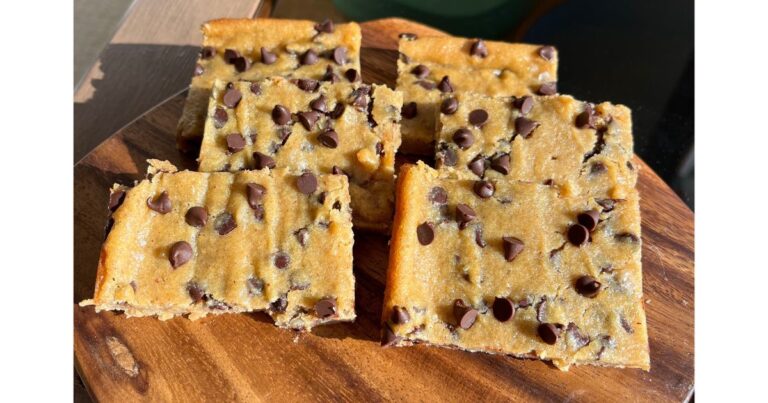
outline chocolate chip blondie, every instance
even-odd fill
[[[642,298],[641,245],[638,194],[630,189],[623,199],[606,203],[591,196],[563,198],[551,186],[492,177],[481,180],[450,178],[420,163],[403,167],[398,179],[398,204],[391,246],[383,313],[382,345],[399,346],[420,343],[552,361],[559,368],[566,371],[571,364],[588,364],[649,369],[648,339]]]
[[[294,78],[306,78],[336,82],[340,80],[360,81],[360,52],[361,36],[360,27],[356,23],[334,24],[328,20],[321,23],[300,20],[268,19],[218,19],[206,23],[202,26],[203,44],[190,86],[189,92],[177,130],[177,143],[181,150],[194,150],[202,138],[209,96],[215,79],[228,81],[245,80],[257,80],[272,76],[284,76]]]
[[[289,79],[274,77],[255,82],[238,81],[234,82],[217,81],[213,88],[199,160],[200,171],[211,171],[272,168],[286,168],[296,172],[310,171],[316,174],[347,175],[349,179],[354,223],[356,227],[377,230],[386,230],[392,219],[394,204],[394,168],[395,154],[400,144],[400,111],[403,95],[384,86],[345,82],[333,83],[307,79]]]
[[[567,95],[507,97],[493,97],[463,92],[444,95],[439,108],[437,125],[436,166],[442,170],[454,170],[470,179],[500,179],[523,180],[554,186],[564,196],[583,194],[622,200],[635,186],[637,173],[631,161],[633,156],[633,143],[630,110],[624,106],[607,103],[596,105],[579,101]]]
[[[554,47],[523,44],[516,44],[450,37],[429,37],[417,38],[412,35],[403,34],[399,42],[399,51],[397,89],[404,93],[402,138],[403,142],[402,151],[420,154],[431,154],[434,148],[435,134],[435,111],[439,104],[441,94],[457,92],[473,92],[494,96],[498,95],[517,96],[531,94],[556,94],[558,56]]]
[[[129,316],[158,316],[161,320],[188,314],[190,319],[227,312],[266,311],[280,327],[302,330],[330,321],[350,321],[354,319],[354,279],[352,271],[352,251],[353,239],[347,180],[344,176],[287,173],[285,169],[223,173],[176,172],[172,165],[151,160],[151,179],[141,181],[132,188],[114,186],[110,195],[111,227],[101,252],[93,300],[83,301],[87,305],[95,305],[97,310],[122,310]]]

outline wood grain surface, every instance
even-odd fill
[[[108,187],[114,182],[129,183],[144,176],[147,158],[167,159],[182,167],[194,168],[194,161],[176,152],[174,131],[184,100],[182,94],[171,98],[109,138],[75,166],[75,236],[74,287],[75,357],[78,371],[95,400],[121,402],[139,400],[166,401],[483,401],[686,401],[692,393],[694,373],[694,324],[693,213],[649,167],[638,159],[642,217],[644,285],[651,354],[651,372],[582,366],[563,373],[543,362],[422,346],[383,349],[379,347],[379,322],[387,259],[387,237],[357,232],[354,250],[357,322],[317,327],[312,333],[301,335],[274,327],[265,313],[219,315],[194,322],[181,318],[163,322],[152,318],[128,318],[115,312],[95,313],[93,307],[81,308],[75,303],[92,295],[97,262],[107,216]],[[394,85],[397,35],[401,32],[440,34],[434,30],[396,18],[363,23],[363,74],[366,81]]]

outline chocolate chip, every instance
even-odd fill
[[[452,85],[448,76],[444,76],[438,84],[437,87],[441,92],[445,93],[449,93],[454,91]]]
[[[296,182],[298,190],[302,193],[307,195],[311,194],[315,192],[318,186],[318,184],[316,176],[310,172],[305,172],[298,177]]]
[[[351,82],[357,82],[361,80],[361,77],[357,70],[353,69],[349,69],[345,71],[344,76]]]
[[[524,243],[519,239],[515,237],[505,236],[501,238],[503,242],[504,256],[506,261],[511,262],[523,251],[524,247]]]
[[[246,186],[246,190],[247,200],[249,205],[252,209],[256,209],[260,205],[267,190],[264,186],[256,183],[247,183]]]
[[[320,95],[319,97],[313,100],[309,103],[310,108],[315,111],[322,113],[326,113],[327,111],[326,97],[324,95]]]
[[[157,212],[161,214],[165,214],[171,211],[171,201],[168,195],[167,191],[163,191],[162,193],[153,199],[152,197],[147,199],[147,204],[150,209]]]
[[[610,199],[597,199],[596,201],[602,208],[603,206],[603,212],[610,212],[615,208],[616,200]]]
[[[509,171],[510,161],[510,155],[506,153],[502,153],[494,156],[491,158],[490,167],[496,171],[504,175],[508,175]]]
[[[319,113],[314,111],[310,111],[306,112],[300,112],[296,115],[301,125],[307,130],[311,130],[320,117]]]
[[[341,46],[336,48],[333,51],[332,57],[335,63],[339,65],[343,65],[347,63],[347,50],[345,47]]]
[[[324,146],[330,148],[337,148],[339,143],[338,135],[333,129],[329,129],[319,134],[317,138],[320,143]]]
[[[214,227],[218,234],[223,236],[229,233],[237,227],[236,223],[233,216],[229,212],[224,212],[217,216],[214,222]]]
[[[471,46],[470,51],[470,55],[474,56],[478,56],[482,58],[485,58],[488,54],[487,48],[485,42],[481,39],[474,42]]]
[[[473,189],[476,195],[482,198],[489,198],[494,195],[495,190],[495,186],[491,182],[485,181],[476,181],[473,186]]]
[[[225,51],[223,57],[226,63],[231,64],[232,64],[235,58],[241,57],[241,55],[238,51],[231,49],[225,49]]]
[[[270,309],[272,312],[281,313],[285,312],[287,308],[288,301],[287,300],[287,296],[283,293],[277,300],[273,301],[270,305]]]
[[[298,79],[296,83],[297,87],[303,90],[308,92],[312,92],[316,90],[317,89],[319,84],[317,80],[309,79]]]
[[[454,114],[458,109],[458,101],[454,98],[446,98],[441,104],[441,105],[440,109],[443,114],[450,115]]]
[[[340,102],[335,105],[335,106],[333,110],[328,114],[329,117],[333,119],[337,119],[341,117],[344,113],[346,108],[344,104]]]
[[[332,168],[332,174],[335,175],[344,175],[349,177],[349,176],[344,170],[339,167],[335,165]]]
[[[430,72],[430,69],[426,66],[422,64],[419,64],[412,69],[411,72],[413,75],[420,79],[422,79],[428,76]]]
[[[417,236],[419,243],[425,246],[431,244],[434,239],[434,225],[429,222],[424,222],[417,227]]]
[[[455,299],[453,306],[453,314],[458,326],[466,330],[472,327],[479,313],[477,310],[468,305],[461,299]]]
[[[330,64],[326,66],[326,71],[323,76],[322,75],[321,81],[328,81],[332,83],[336,83],[340,81],[340,78],[335,74],[333,69]]]
[[[411,41],[417,39],[418,37],[416,34],[412,33],[402,32],[404,33],[401,33],[397,36],[401,39],[405,39],[409,41]]]
[[[237,88],[227,89],[223,96],[223,101],[224,105],[230,108],[235,108],[239,103],[242,97],[241,93]]]
[[[477,216],[476,212],[469,206],[465,204],[459,203],[456,207],[456,221],[461,224],[465,224],[470,222],[476,218]]]
[[[367,109],[368,104],[367,91],[362,90],[366,87],[362,87],[352,92],[352,96],[353,98],[352,105],[356,107],[359,110],[363,111]]]
[[[190,208],[185,215],[185,222],[189,225],[195,227],[203,227],[207,223],[208,215],[207,210],[203,207],[196,206]]]
[[[214,122],[214,127],[218,129],[222,128],[227,122],[228,120],[228,114],[226,110],[222,108],[217,107],[215,111],[213,116]]]
[[[557,93],[557,82],[549,82],[543,84],[539,87],[538,92],[541,95],[552,95]]]
[[[233,59],[232,63],[237,71],[241,73],[246,71],[250,68],[251,64],[250,60],[244,57],[240,57]]]
[[[271,168],[269,169],[275,168],[276,164],[274,159],[267,155],[260,152],[254,152],[253,157],[256,169]]]
[[[398,306],[394,306],[391,315],[391,321],[396,324],[404,324],[410,322],[410,316],[407,311],[406,308]]]
[[[626,319],[625,317],[621,316],[620,321],[622,327],[626,332],[630,334],[634,333],[634,331],[631,325]]]
[[[284,252],[277,252],[274,257],[274,265],[279,269],[283,269],[287,268],[290,264],[290,256]]]
[[[599,292],[601,287],[601,283],[597,281],[594,277],[586,275],[579,277],[575,283],[575,290],[581,295],[590,298],[594,298]]]
[[[539,47],[538,53],[542,58],[548,61],[550,61],[554,58],[555,54],[555,48],[551,46],[544,46],[540,48]]]
[[[325,298],[320,300],[315,304],[314,308],[317,315],[322,318],[326,318],[331,316],[336,315],[337,310],[337,306],[335,298]]]
[[[301,65],[312,65],[318,62],[318,56],[317,54],[314,50],[310,49],[304,53],[300,56],[299,61]]]
[[[307,228],[301,228],[293,233],[299,243],[302,247],[306,246],[306,242],[307,242],[309,236],[309,232]]]
[[[126,193],[123,189],[118,189],[111,192],[109,198],[108,209],[113,212],[121,205],[124,199]]]
[[[332,205],[333,209],[337,210],[341,210],[341,203],[338,201],[337,201]]]
[[[418,111],[417,110],[417,106],[416,102],[410,102],[405,104],[404,104],[401,109],[401,116],[406,119],[412,119],[417,116]]]
[[[254,216],[257,221],[261,221],[264,218],[265,210],[263,205],[259,205],[253,208],[254,212]]]
[[[599,174],[603,173],[607,171],[607,167],[602,163],[598,162],[596,162],[590,165],[590,174]]]
[[[548,344],[552,345],[556,344],[558,338],[561,330],[556,324],[548,323],[541,323],[537,329],[538,334],[542,341]]]
[[[577,217],[577,221],[583,226],[587,228],[590,232],[595,230],[599,220],[600,216],[599,211],[592,209],[579,214]]]
[[[284,106],[277,104],[279,105],[275,105],[272,111],[272,118],[276,125],[284,125],[291,121],[291,113],[289,109]]]
[[[215,48],[208,46],[201,48],[200,54],[200,58],[203,59],[208,59],[212,57],[216,54],[216,52]]]
[[[205,292],[202,287],[195,282],[189,282],[186,288],[189,295],[192,299],[194,303],[199,303],[205,299]]]
[[[184,241],[178,241],[171,246],[169,254],[169,260],[171,265],[174,269],[179,267],[190,261],[194,253],[192,248],[190,244]]]
[[[485,110],[481,109],[477,109],[472,111],[471,111],[468,117],[469,123],[476,127],[480,127],[485,124],[488,118],[488,114]]]
[[[232,133],[226,136],[227,149],[230,153],[234,153],[242,150],[245,146],[245,140],[240,133]]]
[[[332,33],[334,30],[334,26],[333,22],[329,19],[325,19],[320,23],[314,25],[314,29],[319,33]]]
[[[394,334],[389,325],[385,324],[382,331],[381,346],[384,347],[388,347],[397,344],[401,339],[401,337]]]
[[[439,163],[445,166],[455,166],[457,162],[457,156],[454,150],[443,142],[440,146],[440,151],[437,152],[437,159]]]
[[[484,240],[483,235],[483,231],[481,227],[477,226],[475,229],[475,240],[476,244],[482,248],[484,248],[487,246],[487,242]]]
[[[579,349],[589,344],[590,340],[589,336],[585,334],[572,322],[568,324],[566,331],[570,337],[576,349]]]
[[[471,147],[474,142],[474,137],[471,132],[471,131],[466,128],[459,128],[453,135],[452,139],[460,148],[465,149]]]
[[[589,230],[581,224],[575,224],[569,227],[567,235],[569,241],[574,245],[579,247],[585,245],[589,239]]]
[[[430,191],[429,196],[429,200],[434,203],[442,205],[447,203],[448,197],[447,191],[443,188],[438,186],[434,187]]]
[[[486,168],[486,159],[481,155],[477,155],[468,165],[469,170],[474,173],[478,176],[482,178],[484,175]]]
[[[517,117],[515,120],[515,131],[524,138],[529,138],[532,134],[535,129],[539,126],[539,123],[530,119],[523,117]]]
[[[260,279],[256,278],[251,278],[247,280],[246,284],[249,295],[261,295],[263,291],[264,285],[264,281]]]
[[[424,80],[420,80],[415,82],[422,87],[427,90],[431,90],[435,89],[436,85],[434,82]]]
[[[521,114],[524,115],[528,114],[532,109],[534,102],[533,97],[529,96],[525,96],[518,98],[516,98],[513,104],[517,109],[519,109]]]
[[[377,142],[375,146],[376,154],[380,156],[384,154],[384,147],[382,142]]]
[[[264,47],[261,47],[261,62],[267,65],[270,65],[276,62],[277,58],[277,56],[275,53],[271,52]]]
[[[513,302],[507,298],[499,297],[495,297],[492,307],[494,316],[498,321],[502,322],[506,322],[513,318],[515,312],[515,308]]]
[[[193,73],[194,76],[199,76],[203,74],[204,73],[204,69],[200,64],[196,64]]]

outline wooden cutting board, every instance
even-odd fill
[[[323,326],[304,336],[276,328],[266,314],[227,314],[192,322],[183,318],[163,322],[152,318],[129,318],[114,312],[95,313],[93,307],[81,308],[75,303],[92,296],[98,258],[107,216],[108,189],[113,182],[129,184],[143,177],[147,158],[167,159],[180,167],[195,169],[194,160],[177,153],[173,136],[186,94],[179,94],[164,102],[111,137],[75,165],[74,347],[77,369],[92,396],[99,401],[262,401],[308,400],[357,401],[392,401],[561,400],[592,401],[630,400],[647,401],[687,401],[694,388],[694,324],[693,213],[649,167],[637,158],[642,213],[644,286],[651,353],[651,372],[583,366],[564,373],[544,362],[421,346],[383,349],[379,347],[379,323],[388,251],[388,237],[356,232],[354,250],[357,322]],[[444,35],[439,31],[398,18],[363,23],[362,70],[366,82],[384,83],[394,88],[398,33]]]

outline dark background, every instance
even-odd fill
[[[399,16],[426,23],[457,35],[556,45],[559,51],[559,91],[587,101],[620,103],[632,108],[633,114],[635,152],[663,178],[693,210],[694,206],[694,6],[692,0],[626,0],[506,1],[489,10],[483,10],[483,1],[465,1],[463,11],[451,7],[451,1],[442,1],[443,7],[424,7],[430,0],[373,1],[369,0],[335,0],[334,4],[347,18],[363,20],[391,16]]]

